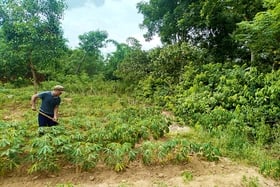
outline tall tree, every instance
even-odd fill
[[[238,28],[235,33],[235,37],[238,41],[242,43],[243,46],[249,48],[252,55],[251,61],[252,63],[257,62],[263,62],[267,65],[271,65],[275,67],[279,67],[280,63],[280,4],[280,0],[266,0],[265,5],[268,9],[267,11],[260,12],[255,16],[253,21],[244,21],[238,24]]]
[[[172,44],[180,42],[190,42],[191,44],[206,48],[215,56],[222,61],[226,58],[233,58],[234,51],[238,47],[234,41],[230,36],[236,28],[236,23],[237,23],[243,20],[251,20],[256,13],[262,9],[262,0],[253,0],[248,3],[248,1],[242,0],[237,1],[235,0],[175,0],[171,1],[167,0],[151,0],[148,2],[141,2],[137,4],[138,11],[144,15],[144,19],[141,25],[141,27],[147,28],[147,33],[144,35],[146,39],[150,40],[154,35],[158,34],[164,44]]]
[[[224,60],[228,58],[239,58],[241,54],[237,53],[240,52],[239,47],[236,43],[231,36],[236,29],[238,23],[244,20],[252,20],[257,12],[263,10],[263,0],[253,0],[249,1],[245,0],[230,0],[226,1],[222,0],[207,0],[203,2],[202,8],[200,12],[200,16],[205,24],[207,31],[207,35],[206,39],[207,47],[214,56],[218,57],[218,60]]]
[[[108,36],[108,33],[105,31],[96,30],[98,31],[92,31],[79,35],[80,42],[79,43],[79,49],[81,50],[82,54],[81,60],[78,62],[78,66],[76,72],[77,74],[81,72],[82,69],[86,71],[89,74],[95,74],[97,71],[98,67],[100,67],[101,63],[99,62],[103,61],[101,52],[101,48],[105,47]]]
[[[65,49],[65,42],[60,24],[60,20],[62,19],[63,13],[65,7],[64,0],[42,0],[38,1],[30,0],[12,0],[8,1],[2,1],[0,4],[0,22],[3,33],[4,39],[6,43],[11,51],[10,55],[7,58],[7,63],[17,65],[9,67],[20,67],[32,73],[34,86],[36,91],[38,86],[37,73],[40,72],[49,73],[56,65],[56,59],[63,53],[63,49]]]
[[[108,42],[112,43],[115,45],[116,49],[115,51],[107,55],[107,57],[105,61],[105,64],[104,75],[107,80],[115,80],[119,79],[114,73],[117,69],[119,65],[124,59],[130,51],[131,49],[128,44],[123,43],[119,43],[113,40],[108,40]]]
[[[85,52],[90,54],[97,55],[101,53],[100,49],[106,45],[106,41],[108,37],[108,33],[106,31],[102,31],[98,30],[96,31],[92,31],[85,33],[81,35],[79,35],[80,42],[79,43],[80,48],[84,50]]]
[[[141,51],[141,46],[138,40],[132,37],[128,37],[126,41],[127,43],[127,47],[125,53],[121,62],[119,62],[116,70],[114,73],[115,76],[121,79],[125,82],[130,85],[136,84],[142,79],[146,77],[149,72],[149,62],[148,53],[142,50]]]
[[[145,2],[143,1],[137,4],[138,11],[143,14],[144,18],[144,19],[140,27],[145,28],[147,28],[147,32],[144,36],[147,40],[151,40],[157,33],[161,38],[162,42],[167,43],[169,44],[178,42],[179,33],[179,29],[177,24],[177,20],[175,10],[178,5],[178,0],[171,1],[169,0],[150,0],[149,2]]]

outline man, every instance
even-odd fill
[[[34,94],[31,98],[31,100],[32,110],[36,111],[36,101],[39,97],[42,100],[38,116],[39,130],[39,134],[40,136],[44,134],[44,132],[43,127],[47,127],[54,126],[58,124],[57,119],[58,121],[58,109],[61,102],[61,100],[60,96],[64,90],[64,87],[60,85],[55,85],[57,86],[54,86],[52,91],[45,91],[38,94]]]

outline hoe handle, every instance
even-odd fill
[[[53,120],[55,119],[46,114],[40,111],[39,112],[40,114],[50,119],[55,122],[58,122],[55,120]]]

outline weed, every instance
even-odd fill
[[[120,184],[119,183],[118,187],[132,187],[133,185],[128,182],[129,181],[123,180],[122,180]]]
[[[161,181],[154,181],[153,183],[154,185],[152,186],[161,187],[167,187],[169,186],[165,183]]]
[[[242,186],[245,187],[260,187],[259,180],[257,177],[251,177],[247,178],[246,176],[243,176],[242,181]]]
[[[187,183],[193,179],[193,174],[189,171],[184,171],[181,173],[181,177],[182,176],[185,183]]]

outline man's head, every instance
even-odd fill
[[[63,90],[64,92],[64,87],[60,85],[57,85],[53,87],[54,95],[59,96],[61,93],[62,95]]]

